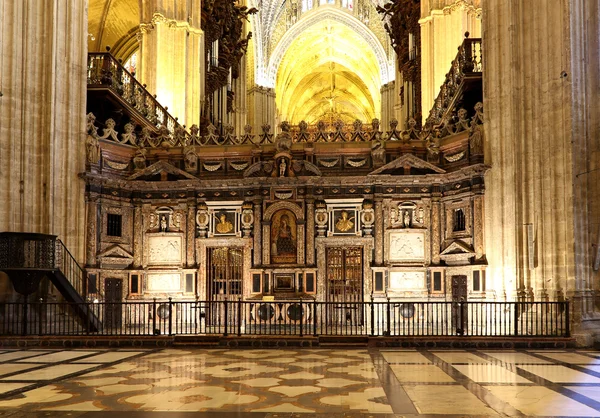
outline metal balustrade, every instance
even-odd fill
[[[60,303],[43,301],[0,304],[0,335],[75,336],[159,336],[190,335],[252,336],[295,336],[434,337],[564,337],[570,337],[569,302],[412,302],[383,301],[346,303],[305,300],[273,301],[224,300],[220,301],[175,301],[168,300],[112,302],[87,302],[83,308],[74,303]],[[74,312],[84,308],[102,321],[102,327],[96,331]]]

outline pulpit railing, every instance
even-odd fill
[[[446,76],[445,80],[440,89],[440,91],[434,102],[434,104],[424,125],[426,130],[431,130],[437,125],[441,124],[448,118],[450,113],[456,112],[459,109],[453,109],[458,97],[465,92],[462,91],[463,81],[468,78],[481,78],[483,70],[482,42],[481,38],[469,38],[467,37],[460,46],[457,54],[451,65],[450,69]]]
[[[107,88],[120,97],[148,121],[148,123],[156,128],[166,126],[170,132],[174,132],[175,128],[181,127],[176,118],[171,115],[158,101],[155,94],[154,96],[147,90],[145,85],[141,84],[111,53],[108,52],[104,53],[88,53],[87,80],[88,88]]]

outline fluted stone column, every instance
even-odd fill
[[[87,0],[42,1],[23,0],[2,2],[0,16],[0,195],[0,231],[34,232],[56,234],[66,245],[79,262],[85,263],[85,200],[84,183],[78,176],[85,168],[85,120],[86,98],[87,32]]]
[[[481,0],[431,0],[421,2],[421,18],[419,22],[421,26],[421,68],[422,90],[422,111],[425,119],[428,115],[450,68],[450,64],[457,54],[457,49],[463,41],[465,32],[469,32],[471,38],[481,37]],[[493,21],[493,16],[489,19]]]
[[[581,320],[593,319],[594,313],[599,307],[594,305],[594,293],[600,290],[599,271],[600,265],[600,223],[598,219],[600,212],[600,139],[600,6],[597,1],[573,0],[570,4],[569,20],[571,61],[566,76],[560,75],[572,83],[572,134],[571,138],[573,154],[573,210],[575,283],[566,285],[569,291],[573,289],[572,297],[575,304],[575,320],[581,315]]]
[[[598,237],[599,181],[600,168],[598,164],[600,119],[598,89],[599,70],[598,49],[598,2],[542,0],[535,8],[521,7],[520,3],[501,0],[486,0],[483,4],[483,35],[485,68],[484,72],[485,142],[486,161],[492,167],[486,176],[485,225],[489,276],[493,276],[495,282],[504,281],[508,291],[531,285],[535,293],[542,291],[544,282],[550,299],[569,297],[574,298],[576,323],[583,322],[593,309],[585,300],[591,289],[599,287],[592,268]],[[527,224],[534,225],[534,269],[530,270],[527,264]]]
[[[201,0],[189,0],[185,2],[175,2],[171,0],[148,0],[141,3],[140,50],[138,75],[141,81],[146,84],[149,91],[157,95],[157,99],[160,104],[167,107],[170,114],[178,118],[179,122],[188,126],[200,123],[200,98],[204,97],[204,81],[201,73],[204,66],[204,36],[201,27]]]
[[[398,101],[398,96],[396,93],[395,83],[396,82],[392,81],[382,86],[380,90],[381,94],[381,122],[382,130],[385,131],[389,130],[390,126],[390,121],[394,119],[398,120],[398,116],[397,111],[399,108],[397,101]],[[371,121],[363,121],[368,123]]]
[[[265,123],[271,126],[273,132],[275,132],[276,124],[276,114],[275,93],[274,89],[258,86],[254,86],[248,90],[248,99],[249,103],[248,116],[248,123],[254,127],[253,134],[259,134],[262,132],[261,128]]]

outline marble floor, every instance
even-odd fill
[[[424,417],[541,416],[600,417],[600,352],[588,350],[501,350],[349,349],[264,349],[258,350],[206,349],[88,349],[60,350],[40,349],[0,349],[0,416],[16,417],[164,417],[267,418],[302,417]]]

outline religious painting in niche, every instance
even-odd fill
[[[290,210],[283,209],[276,212],[272,217],[271,230],[271,262],[274,264],[293,264],[297,262],[297,246],[296,223],[296,219],[294,215]]]
[[[340,210],[334,210],[334,234],[356,234],[357,229],[356,226],[356,211],[353,209],[344,209]]]
[[[275,277],[275,290],[278,291],[289,291],[293,290],[293,275],[291,274],[277,274]]]
[[[214,231],[215,235],[227,235],[236,233],[234,228],[235,222],[235,213],[230,211],[221,211],[216,213],[215,214],[215,224]]]

